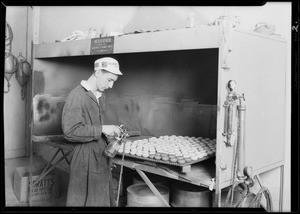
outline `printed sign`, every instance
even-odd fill
[[[109,54],[113,53],[114,42],[114,38],[113,36],[111,37],[107,37],[97,38],[91,39],[91,45],[90,54],[92,55],[105,54]]]
[[[56,180],[54,176],[52,175],[48,175],[43,179],[38,182],[31,190],[32,191],[31,196],[37,197],[44,196],[49,196],[53,194],[54,194],[55,190],[54,187]],[[33,182],[37,179],[36,178],[32,180],[34,181]],[[29,189],[31,188],[28,188],[28,192],[29,194]],[[29,183],[30,185],[30,182]]]
[[[31,189],[31,201],[40,201],[53,199],[59,197],[60,191],[60,175],[58,171],[54,169],[42,179],[38,182],[30,189],[30,176],[29,167],[16,167],[14,175],[14,185],[13,190],[17,198],[21,203],[28,202],[29,198],[29,192]],[[33,166],[32,181],[35,182],[43,170],[45,166]]]

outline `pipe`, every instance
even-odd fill
[[[239,144],[238,153],[238,171],[242,173],[245,166],[245,118],[246,106],[244,105],[239,105],[238,108],[239,121],[238,138],[238,146]]]

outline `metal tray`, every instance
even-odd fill
[[[124,154],[125,157],[135,158],[136,159],[145,160],[147,161],[160,163],[170,165],[182,167],[190,165],[206,160],[210,158],[215,157],[215,154],[211,155],[208,155],[202,158],[192,161],[188,162],[183,164],[175,163],[168,161],[158,160],[150,158],[146,158],[141,156],[132,155],[128,154]],[[118,152],[117,155],[122,156],[123,154]]]

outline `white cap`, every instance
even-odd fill
[[[103,69],[114,74],[119,75],[123,75],[119,69],[119,65],[118,61],[110,57],[105,57],[103,58],[97,59],[94,63],[94,70],[99,70]]]

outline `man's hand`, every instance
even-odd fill
[[[106,135],[111,137],[115,136],[119,136],[121,135],[121,131],[117,126],[113,125],[102,125],[102,132]]]

